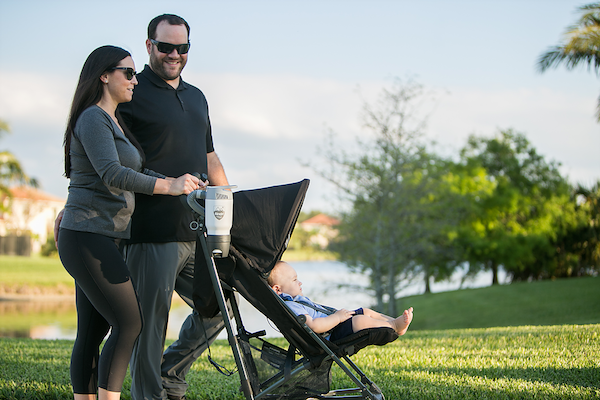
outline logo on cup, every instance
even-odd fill
[[[224,216],[225,214],[224,207],[220,206],[216,206],[214,210],[214,215],[217,220],[221,220]]]

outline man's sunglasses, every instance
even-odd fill
[[[176,45],[164,42],[160,42],[150,38],[151,43],[155,45],[159,52],[167,54],[173,53],[171,52],[176,49],[178,54],[184,54],[188,53],[190,47],[190,43]]]
[[[127,80],[132,80],[132,79],[137,73],[133,68],[129,67],[114,67],[109,69],[110,71],[115,70],[123,70],[125,74]]]

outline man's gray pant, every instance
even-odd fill
[[[133,400],[142,400],[167,399],[167,391],[170,396],[183,396],[187,388],[185,377],[192,364],[207,347],[205,332],[211,344],[225,326],[220,314],[211,319],[203,319],[194,311],[183,323],[178,340],[163,352],[169,312],[174,289],[193,308],[192,298],[195,242],[170,242],[168,243],[145,243],[128,245],[125,249],[126,261],[141,305],[143,318],[143,329],[134,348],[130,363],[130,371],[132,379],[131,393]]]

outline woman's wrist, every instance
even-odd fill
[[[154,189],[153,193],[156,194],[169,194],[172,182],[169,178],[157,178]]]

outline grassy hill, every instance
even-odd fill
[[[398,309],[402,310],[410,306],[414,307],[414,318],[410,330],[425,329],[429,330],[446,329],[481,328],[505,326],[540,325],[584,324],[600,323],[600,278],[587,277],[546,281],[524,282],[474,289],[468,289],[407,297],[398,300]]]

